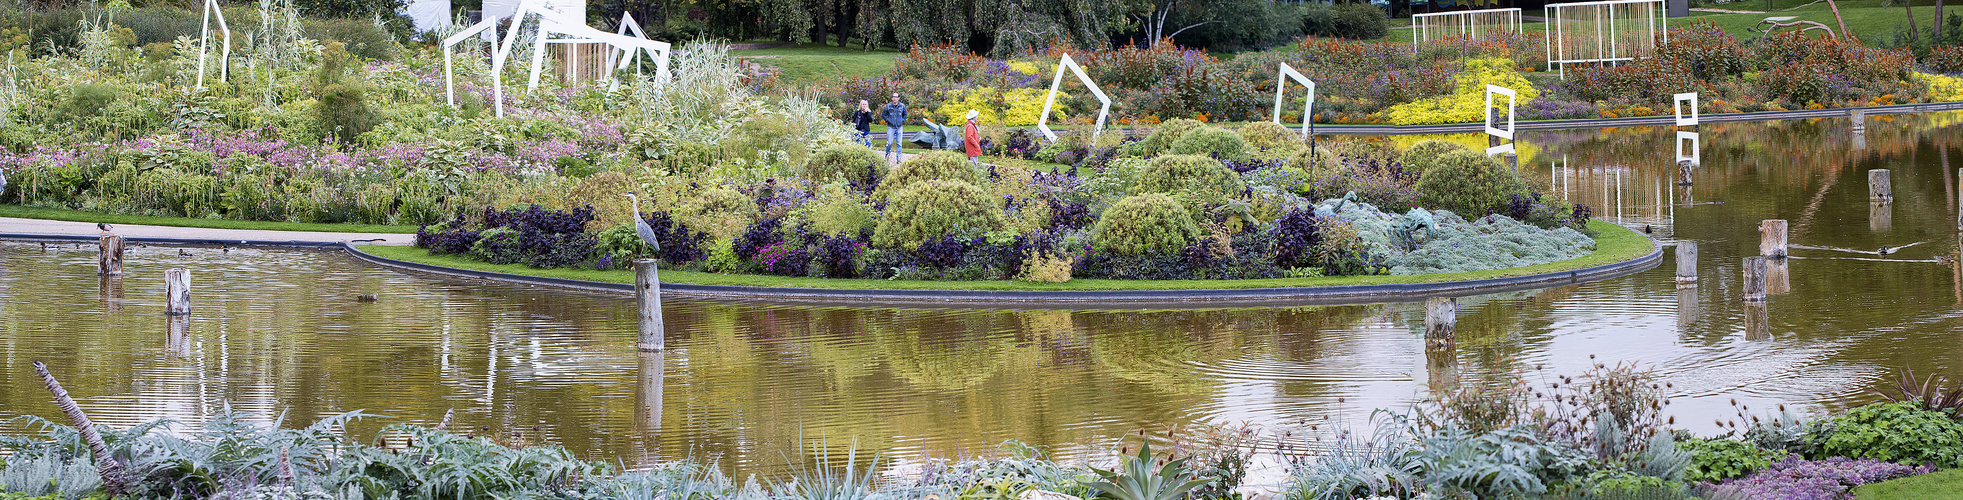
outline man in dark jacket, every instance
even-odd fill
[[[874,119],[872,112],[869,109],[869,102],[866,100],[860,100],[858,104],[858,108],[853,114],[851,118],[851,122],[858,136],[859,142],[866,147],[870,147],[870,124]]]
[[[906,122],[907,116],[907,108],[901,101],[898,92],[891,95],[891,101],[881,109],[880,116],[887,126],[887,137],[888,141],[885,152],[890,161],[896,161],[903,150],[901,146],[903,140],[902,133],[902,128]]]

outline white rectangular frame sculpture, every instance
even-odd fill
[[[1698,126],[1700,121],[1698,92],[1676,93],[1673,97],[1673,104],[1676,126]],[[1688,118],[1683,114],[1687,103],[1690,110]]]
[[[1596,63],[1628,61],[1648,50],[1653,50],[1660,36],[1663,43],[1668,43],[1666,0],[1608,0],[1592,2],[1548,4],[1546,15],[1551,25],[1546,31],[1549,68],[1556,68],[1565,80],[1565,65],[1572,63]],[[1615,7],[1632,4],[1653,4],[1654,8],[1642,7],[1642,14],[1638,20],[1623,19],[1625,21],[1638,22],[1648,31],[1643,36],[1630,36],[1647,47],[1634,47],[1624,50],[1615,38],[1617,21],[1615,15]],[[1568,23],[1581,23],[1571,11],[1590,10],[1589,16],[1599,20],[1593,33],[1581,32],[1578,36],[1591,37],[1582,42],[1594,41],[1594,50],[1586,54],[1569,54],[1567,41],[1572,34]],[[1585,49],[1587,44],[1579,43],[1577,49]],[[1601,24],[1608,25],[1606,30]]]
[[[1099,136],[1105,123],[1112,101],[1092,80],[1084,69],[1065,52],[1061,58],[1056,69],[1050,89],[1040,116],[1037,128],[1048,140],[1055,141],[1058,137],[1047,125],[1047,120],[1050,115],[1064,75],[1064,71],[1067,67],[1102,103],[1092,137],[1093,146]]]
[[[1701,165],[1701,137],[1699,132],[1676,131],[1676,160],[1678,164],[1684,161],[1690,161],[1693,166]],[[1687,141],[1689,146],[1685,147]]]
[[[1488,84],[1485,93],[1484,120],[1484,132],[1490,136],[1496,137],[1509,141],[1508,143],[1486,149],[1488,156],[1515,151],[1511,142],[1515,136],[1516,126],[1517,92],[1509,88]],[[1505,95],[1508,99],[1507,125],[1505,129],[1500,129],[1494,126],[1494,95]]]
[[[1309,134],[1310,124],[1312,120],[1312,110],[1316,92],[1316,83],[1285,62],[1279,64],[1272,121],[1277,124],[1281,124],[1281,113],[1287,82],[1291,79],[1307,88],[1304,102],[1301,126],[1301,134],[1306,138]]]
[[[463,41],[477,37],[480,33],[488,31],[495,38],[497,18],[487,18],[477,24],[469,27],[443,40],[446,99],[447,106],[455,107],[454,61],[454,47]]]
[[[1504,22],[1490,24],[1496,26],[1504,26],[1503,30],[1515,33],[1521,32],[1522,17],[1520,8],[1507,8],[1415,14],[1412,18],[1413,44],[1442,39],[1455,34],[1476,37],[1480,35],[1479,28],[1486,26],[1480,19],[1503,18]],[[1437,37],[1433,37],[1434,22],[1439,33]]]
[[[219,27],[223,34],[223,40],[221,56],[219,63],[221,74],[218,82],[227,82],[232,40],[231,32],[222,12],[215,0],[205,0],[203,10],[203,20],[201,25],[197,88],[204,89],[205,72],[210,33],[210,25],[212,17],[216,15]]]

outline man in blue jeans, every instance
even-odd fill
[[[901,103],[899,94],[894,92],[891,96],[891,101],[883,107],[880,114],[881,118],[887,125],[887,136],[888,142],[884,153],[890,161],[897,161],[902,151],[902,128],[906,121],[907,115],[907,107]]]

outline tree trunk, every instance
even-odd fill
[[[1845,25],[1844,20],[1841,15],[1834,0],[1826,0],[1830,8],[1833,13],[1840,28],[1842,36],[1850,40],[1858,42],[1858,38],[1848,31]]]
[[[1911,38],[1911,46],[1919,45],[1919,37],[1916,30],[1913,28],[1916,24],[1913,18],[1912,2],[1909,0],[1903,0],[1903,3],[1907,18],[1908,31]]]
[[[1943,35],[1944,19],[1943,12],[1944,0],[1936,0],[1935,5],[1932,35],[1932,47],[1939,44],[1943,43]]]
[[[94,458],[103,482],[105,490],[111,497],[120,496],[123,489],[123,473],[120,465],[110,453],[97,429],[42,362],[36,360],[32,365],[38,375],[43,379],[45,386],[52,394],[58,406],[85,440]]]

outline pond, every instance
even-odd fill
[[[691,455],[716,457],[730,470],[768,472],[815,440],[899,460],[986,454],[1008,439],[1048,447],[1064,458],[1091,457],[1127,433],[1204,423],[1284,428],[1327,421],[1362,423],[1373,408],[1406,408],[1442,377],[1521,370],[1533,377],[1580,373],[1596,362],[1651,366],[1669,381],[1678,425],[1707,435],[1741,403],[1756,412],[1781,404],[1812,412],[1858,404],[1902,368],[1955,376],[1963,365],[1963,289],[1957,268],[1934,260],[1957,252],[1955,149],[1963,114],[1870,117],[1858,138],[1844,119],[1704,125],[1703,164],[1682,187],[1668,145],[1673,132],[1661,127],[1521,133],[1522,169],[1548,187],[1594,208],[1595,217],[1701,244],[1700,287],[1677,289],[1671,260],[1643,273],[1581,285],[1460,298],[1457,346],[1429,355],[1423,344],[1421,303],[1146,311],[810,307],[670,300],[668,353],[636,353],[631,299],[410,275],[377,269],[339,253],[289,250],[136,247],[121,278],[97,278],[92,247],[0,243],[0,418],[26,414],[61,419],[29,365],[45,360],[96,421],[120,427],[162,417],[197,423],[226,405],[301,422],[356,409],[388,417],[362,421],[357,434],[398,422],[433,425],[454,408],[457,428],[521,443],[558,443],[590,459],[636,465]],[[1757,254],[1759,220],[1789,219],[1795,257],[1763,307],[1741,304],[1740,258]],[[194,314],[178,321],[163,316],[163,269],[189,268],[195,295]],[[1869,205],[1866,169],[1891,168],[1895,201],[1884,208]],[[1914,244],[1887,256],[1857,252]]]

